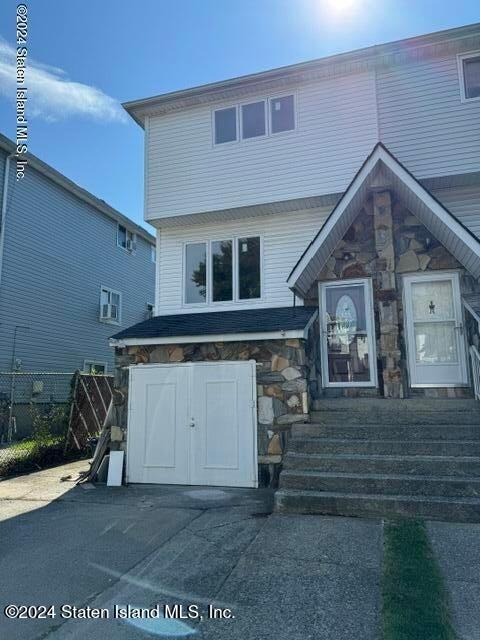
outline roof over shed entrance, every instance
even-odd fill
[[[450,213],[387,149],[382,143],[378,143],[371,152],[321,229],[299,260],[289,275],[287,282],[290,288],[301,297],[305,297],[328,259],[354,220],[371,190],[389,190],[410,210],[451,254],[476,278],[480,278],[480,241]]]

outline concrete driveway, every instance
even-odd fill
[[[0,637],[25,640],[94,639],[196,638],[256,640],[271,637],[281,639],[372,640],[379,637],[380,577],[382,533],[380,520],[300,516],[270,515],[273,495],[267,490],[231,489],[139,485],[119,488],[73,484],[82,463],[73,464],[0,483]],[[7,604],[55,605],[55,617],[38,620],[9,620],[3,613]],[[194,618],[170,619],[163,617],[165,604],[189,606]],[[152,609],[152,615],[157,616],[157,603],[162,617],[136,618],[136,609],[126,610],[127,606]],[[116,604],[126,615],[128,619],[114,618]],[[76,605],[80,610],[66,609],[62,618],[61,605]],[[104,618],[86,619],[77,616],[97,614]]]

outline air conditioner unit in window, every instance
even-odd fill
[[[135,251],[136,249],[136,243],[134,240],[130,239],[126,241],[126,249],[129,251]]]

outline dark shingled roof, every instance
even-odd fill
[[[480,318],[480,294],[476,293],[472,293],[470,294],[462,294],[462,298],[466,304],[470,307],[472,311],[476,314],[477,318]]]
[[[296,330],[303,330],[316,311],[317,307],[291,307],[252,309],[215,312],[194,313],[158,316],[130,327],[112,336],[112,338],[118,340],[132,338],[158,338],[201,335],[213,335],[220,334],[270,332]]]

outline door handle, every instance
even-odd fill
[[[196,427],[195,426],[195,422],[194,418],[191,418],[190,423],[189,421],[189,426],[192,428]]]

